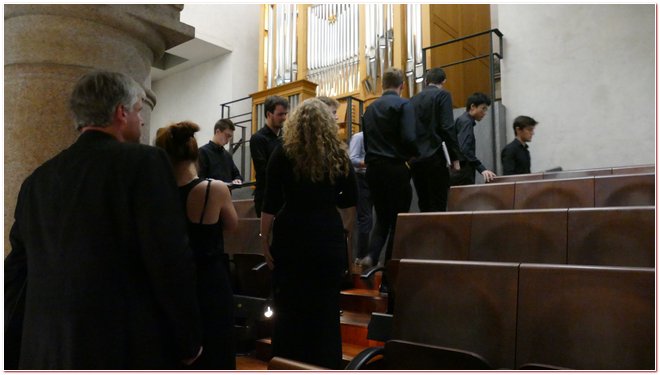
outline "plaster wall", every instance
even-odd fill
[[[200,64],[187,70],[166,77],[153,83],[152,88],[158,99],[151,118],[150,144],[154,142],[156,129],[170,123],[185,120],[190,120],[200,125],[201,129],[196,138],[200,146],[207,143],[212,137],[214,124],[221,116],[221,103],[247,96],[257,91],[258,53],[258,41],[260,13],[260,4],[236,5],[196,4],[186,4],[181,14],[181,22],[195,26],[195,37],[225,48],[231,52]],[[232,114],[244,113],[250,110],[249,100],[232,107]],[[234,140],[238,140],[240,131],[237,129]]]
[[[650,4],[640,5],[534,5],[494,5],[493,27],[498,27],[504,35],[504,58],[501,63],[502,104],[507,108],[507,141],[513,139],[512,121],[518,115],[530,115],[539,122],[530,150],[532,158],[532,172],[561,166],[564,170],[655,163],[655,66],[655,6]]]

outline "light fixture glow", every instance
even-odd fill
[[[267,318],[271,318],[273,315],[273,311],[270,306],[267,306],[265,312],[264,311],[264,316]]]

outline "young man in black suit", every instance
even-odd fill
[[[365,154],[366,176],[376,213],[375,226],[369,247],[369,253],[361,261],[361,265],[368,267],[378,262],[381,250],[387,239],[385,263],[391,258],[397,214],[409,211],[412,198],[411,177],[408,161],[412,158],[418,156],[414,109],[408,99],[400,97],[404,82],[402,70],[390,69],[383,74],[383,93],[381,97],[368,106],[363,116],[363,127]]]
[[[431,68],[426,75],[427,86],[410,100],[414,107],[417,118],[417,140],[420,156],[411,163],[412,177],[418,197],[418,205],[421,212],[427,212],[446,211],[450,181],[450,176],[446,158],[443,151],[442,144],[444,142],[451,160],[452,169],[456,170],[460,169],[458,158],[460,152],[454,127],[453,108],[451,94],[443,87],[447,79],[443,68]]]
[[[534,134],[534,130],[538,122],[529,116],[518,116],[513,123],[513,127],[515,135],[515,139],[504,148],[501,153],[501,157],[504,175],[523,174],[527,174],[531,173],[531,159],[527,143],[531,141]]]

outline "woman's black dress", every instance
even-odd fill
[[[273,355],[292,359],[333,369],[340,369],[342,357],[339,305],[340,285],[346,262],[347,243],[340,215],[337,209],[355,206],[357,197],[356,179],[352,167],[349,176],[338,178],[333,185],[328,180],[318,183],[304,180],[297,181],[293,174],[292,163],[286,156],[282,147],[278,146],[274,151],[268,163],[263,211],[275,215],[271,251],[275,265],[273,272],[274,312]]]
[[[197,184],[207,181],[206,196],[202,214],[197,222],[193,222],[186,216],[190,246],[195,256],[197,271],[197,290],[203,326],[203,352],[199,359],[191,366],[185,369],[235,369],[235,349],[233,303],[233,295],[228,274],[228,267],[226,257],[224,253],[222,225],[220,221],[214,224],[200,224],[205,210],[211,181],[197,178],[186,185],[179,188],[181,200],[186,208],[189,193]]]

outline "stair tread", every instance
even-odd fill
[[[341,324],[347,324],[351,325],[367,327],[371,318],[371,313],[363,313],[348,311],[343,311],[342,316],[341,314],[340,320]]]
[[[341,294],[347,295],[364,296],[373,297],[378,299],[382,299],[385,297],[378,291],[380,290],[368,289],[363,289],[357,288],[355,289],[349,289],[343,290],[342,289]]]

